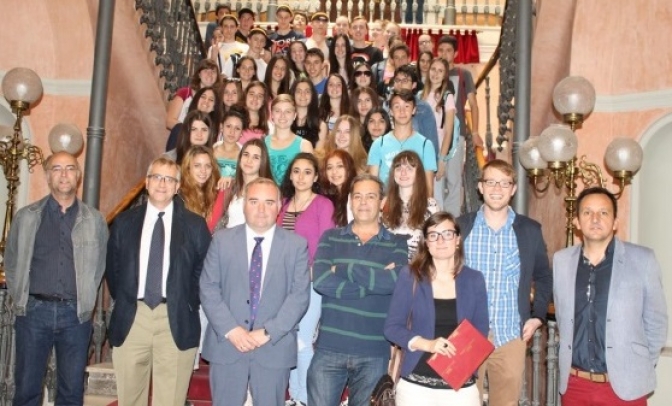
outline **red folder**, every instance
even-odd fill
[[[465,318],[448,338],[456,349],[456,354],[450,357],[440,354],[434,354],[427,362],[455,391],[459,390],[463,385],[474,373],[483,362],[494,350],[494,345],[485,337]]]

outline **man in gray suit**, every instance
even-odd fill
[[[297,364],[297,324],[307,309],[309,302],[310,279],[307,262],[307,242],[302,237],[276,226],[276,219],[280,206],[280,191],[272,180],[258,177],[245,187],[244,211],[246,224],[216,232],[207,255],[200,281],[200,294],[203,308],[209,321],[202,356],[210,362],[210,380],[214,405],[243,405],[249,385],[254,405],[271,406],[284,404],[290,369]]]
[[[559,386],[563,405],[595,406],[646,405],[646,396],[656,388],[656,377],[654,369],[666,340],[668,321],[660,267],[651,249],[621,241],[613,235],[618,225],[616,200],[613,194],[600,186],[582,190],[577,200],[577,215],[574,222],[583,235],[583,244],[563,249],[554,255],[554,300],[560,335],[560,354],[559,359],[560,379]]]

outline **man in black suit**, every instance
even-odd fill
[[[113,363],[117,379],[117,392],[120,406],[146,406],[148,402],[150,374],[152,377],[152,396],[154,405],[167,406],[184,406],[187,391],[200,336],[199,305],[199,278],[211,237],[204,219],[186,209],[180,198],[175,196],[180,184],[180,171],[176,163],[162,156],[153,161],[148,170],[146,182],[149,202],[121,214],[112,226],[107,255],[107,282],[114,304],[110,324],[109,339],[113,349]]]

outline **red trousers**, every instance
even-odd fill
[[[614,392],[610,383],[596,383],[570,374],[566,393],[560,397],[562,406],[647,406],[647,396],[628,401],[620,399]]]

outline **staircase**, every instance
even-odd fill
[[[117,406],[116,389],[116,381],[112,363],[107,362],[88,366],[87,369],[88,376],[84,402],[84,406]],[[194,371],[191,380],[187,396],[188,403],[193,406],[208,406],[212,405],[212,400],[209,383],[209,366],[201,361],[199,369]]]

